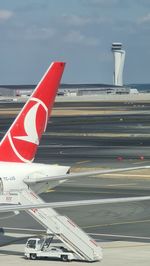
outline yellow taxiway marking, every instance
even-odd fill
[[[132,245],[134,244],[130,245],[122,245],[119,243],[120,244],[118,248],[118,246],[107,246],[109,247],[105,246],[105,249],[116,249],[120,248],[118,249],[123,248],[136,248],[147,247],[148,246],[149,248],[150,244],[147,244],[143,243],[145,244],[139,243],[141,244],[136,244]],[[140,239],[138,238],[133,237],[133,238],[138,239]],[[145,239],[146,238],[139,238],[141,239]],[[113,238],[113,235],[112,236]]]
[[[53,189],[49,189],[45,192],[55,192],[55,190]]]
[[[90,161],[91,160],[86,160],[84,161],[80,161],[75,164],[78,164],[89,163]]]
[[[135,239],[142,240],[140,239],[144,240],[142,239],[146,240],[150,240],[150,237],[141,236],[127,235],[115,234],[111,234],[95,233],[88,233],[89,235],[97,237],[95,236],[97,236],[115,237],[120,238],[120,237],[126,239]],[[148,245],[149,247],[150,243],[147,243],[149,244],[145,243],[147,244],[143,243],[142,244],[140,243],[132,245],[134,244],[132,243],[125,245],[124,244],[120,246],[120,243],[117,242],[115,247],[114,244],[112,247],[111,244],[106,248],[108,248],[129,247],[135,247],[135,246],[139,247],[141,245],[143,246]]]
[[[150,163],[150,161],[146,160],[148,161],[144,160],[139,162],[136,162],[132,163],[136,165],[137,164]]]
[[[150,173],[149,175],[147,174],[148,175],[140,174],[131,174],[133,173],[129,174],[119,174],[115,173],[117,174],[111,173],[105,173],[107,174],[103,174],[105,175],[119,177],[124,177],[122,176],[127,177],[145,177],[150,178]]]
[[[148,220],[138,220],[132,221],[122,222],[118,223],[120,222],[116,223],[105,224],[101,224],[97,225],[99,224],[93,225],[91,225],[83,227],[84,229],[89,228],[99,227],[103,227],[114,226],[119,225],[134,224],[141,223],[150,222],[150,219],[146,219]]]
[[[150,244],[147,244],[143,243],[145,244],[139,243],[141,244],[136,244],[132,245],[134,244],[130,245],[121,245],[120,243],[119,247],[117,246],[107,246],[109,247],[105,246],[105,249],[116,249],[120,248],[118,249],[123,248],[134,248],[149,247],[150,245]],[[144,238],[139,238],[142,239],[146,239]],[[138,237],[137,239],[139,239]]]
[[[104,186],[106,187],[110,187],[123,186],[132,186],[130,185],[134,186],[132,185],[137,185],[137,183],[131,183],[127,184],[126,182],[125,184],[121,183],[123,184],[119,183],[117,184],[112,184]]]

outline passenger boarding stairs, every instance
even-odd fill
[[[76,254],[78,259],[80,260],[92,262],[94,261],[98,261],[102,259],[102,252],[100,246],[82,230],[72,221],[67,217],[65,216],[59,215],[54,209],[50,208],[38,209],[34,208],[27,211],[31,216],[46,228],[48,234],[49,233],[50,233],[54,235],[58,238],[71,250]],[[18,202],[22,205],[33,204],[40,204],[45,202],[29,188],[27,191],[23,190],[19,192]],[[17,201],[17,198],[15,198],[15,201]]]

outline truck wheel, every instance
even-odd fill
[[[62,255],[61,258],[61,260],[66,262],[67,260],[68,262],[68,256],[66,255]]]
[[[35,253],[31,253],[30,256],[31,261],[32,260],[36,260],[37,257]]]

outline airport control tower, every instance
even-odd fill
[[[114,72],[113,79],[114,85],[119,86],[123,86],[123,72],[125,56],[125,52],[126,51],[122,50],[122,43],[119,43],[115,42],[117,43],[112,43],[112,50],[111,48],[114,58]]]

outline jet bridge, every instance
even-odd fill
[[[78,259],[84,261],[90,261],[88,262],[98,261],[102,259],[102,251],[99,245],[82,230],[72,221],[67,217],[65,216],[59,215],[54,209],[50,208],[42,209],[38,209],[34,208],[27,211],[31,216],[41,224],[43,225],[43,226],[47,231],[47,233],[51,233],[57,237],[59,239],[71,250],[76,254]],[[28,190],[19,192],[19,201],[22,205],[27,204],[36,204],[43,203],[45,202],[30,189]]]

